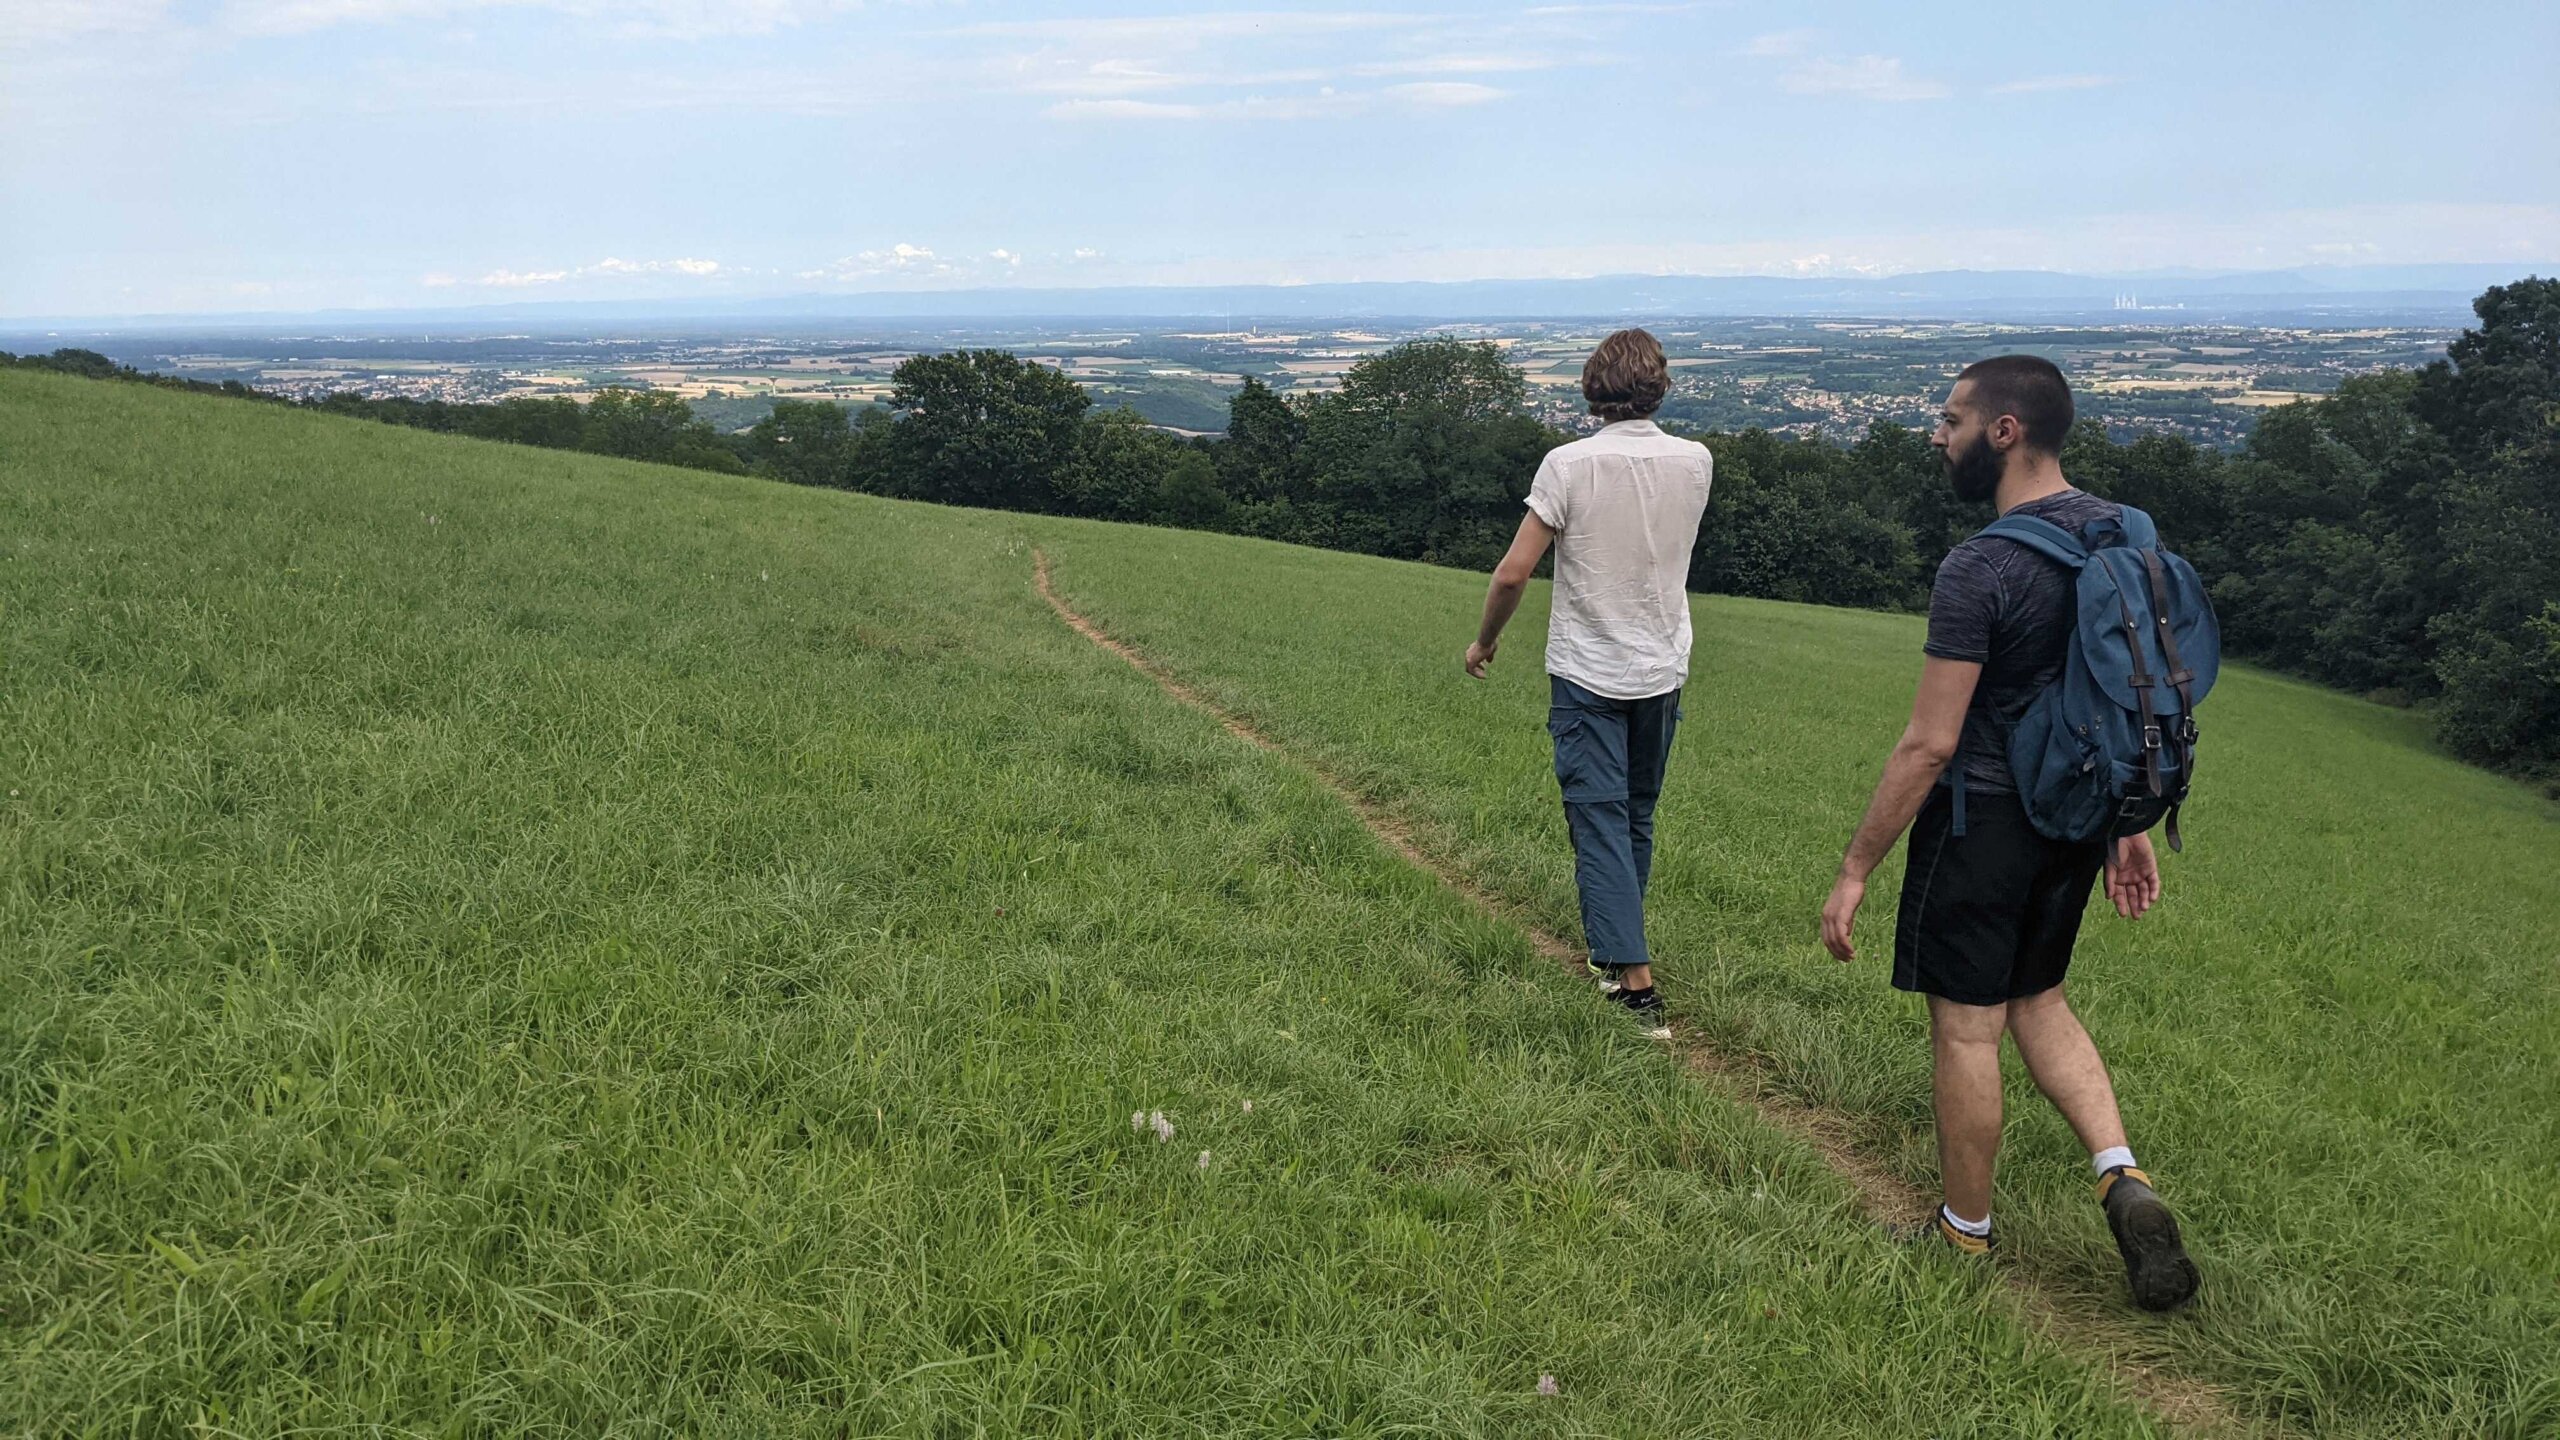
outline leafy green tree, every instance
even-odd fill
[[[1307,432],[1307,415],[1281,398],[1257,377],[1246,376],[1243,388],[1230,401],[1228,425],[1224,441],[1215,452],[1226,492],[1246,502],[1272,501],[1296,493],[1299,457]]]
[[[1958,500],[1946,479],[1943,464],[1923,431],[1876,419],[1848,453],[1856,478],[1856,492],[1870,515],[1899,522],[1911,535],[1918,583],[1924,588],[1945,554],[1990,519],[1983,507]]]
[[[1040,511],[1059,509],[1058,479],[1078,459],[1082,419],[1091,399],[1055,367],[1025,362],[1004,351],[981,349],[912,357],[894,370],[891,403],[898,417],[890,433],[888,492],[957,504]]]
[[[1181,447],[1172,437],[1153,428],[1131,408],[1119,407],[1089,416],[1083,423],[1076,457],[1058,477],[1056,489],[1061,511],[1109,520],[1142,521],[1153,519],[1164,482]]]
[[[2449,344],[2446,358],[2418,373],[2417,406],[2420,415],[2455,444],[2460,460],[2477,463],[2504,446],[2538,444],[2547,436],[2560,409],[2560,278],[2532,278],[2489,289],[2473,302],[2480,324]]]
[[[1525,414],[1526,383],[1491,344],[1431,339],[1401,345],[1351,366],[1339,391],[1316,402],[1308,412],[1303,454],[1309,477],[1307,502],[1297,508],[1302,523],[1338,547],[1466,566],[1490,565],[1506,548],[1540,458],[1563,439]]]
[[[852,414],[843,465],[844,484],[849,488],[871,494],[893,494],[892,481],[896,460],[893,450],[896,421],[893,412],[883,405],[869,404]]]
[[[843,407],[833,402],[778,399],[767,416],[748,431],[747,446],[752,470],[796,484],[837,487],[847,485],[853,430]]]
[[[1219,472],[1208,449],[1188,445],[1181,449],[1160,479],[1152,517],[1162,524],[1194,529],[1223,529],[1228,525],[1232,507],[1230,498],[1221,486]]]
[[[66,347],[58,349],[43,357],[29,357],[28,362],[36,367],[92,379],[118,379],[121,368],[107,356],[87,349]]]
[[[1782,440],[1761,430],[1709,439],[1715,459],[1715,487],[1691,561],[1690,589],[1786,600],[1878,608],[1902,608],[1925,599],[1926,589],[1909,527],[1870,508],[1863,492],[1870,479],[1849,453],[1818,440]]]
[[[2548,435],[2539,444],[2506,446],[2447,488],[2444,559],[2461,602],[2429,620],[2426,634],[2438,645],[2433,671],[2443,690],[2442,714],[2448,742],[2466,758],[2523,769],[2560,769],[2560,606],[2560,444]]]
[[[514,397],[484,408],[469,432],[486,438],[549,448],[577,449],[583,439],[585,415],[577,401],[564,397]]]
[[[1390,418],[1432,412],[1463,420],[1492,421],[1520,413],[1525,406],[1526,384],[1520,372],[1503,359],[1500,348],[1490,343],[1443,338],[1405,342],[1350,366],[1334,399],[1351,410]]]
[[[594,453],[705,469],[739,472],[746,468],[706,421],[697,419],[681,396],[609,386],[587,403],[579,448]]]

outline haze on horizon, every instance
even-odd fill
[[[2547,260],[2560,254],[2560,11],[2544,5],[2159,5],[2098,13],[2016,4],[1908,7],[1884,3],[1283,6],[1251,11],[1149,5],[889,4],[812,0],[10,0],[0,30],[0,316],[217,312],[971,288],[1480,279],[1631,273],[1854,275],[1951,268],[2120,271]]]

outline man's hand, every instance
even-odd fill
[[[1867,882],[1843,873],[1837,879],[1823,908],[1821,919],[1821,933],[1824,946],[1840,961],[1846,963],[1856,958],[1852,935],[1855,919],[1864,897]]]
[[[1556,534],[1532,511],[1524,515],[1511,546],[1492,574],[1476,641],[1469,646],[1463,662],[1466,673],[1477,679],[1486,679],[1486,668],[1495,657],[1501,632],[1517,608],[1536,567]]]
[[[2161,884],[2155,851],[2148,833],[2125,837],[2112,846],[2106,866],[2105,889],[2107,897],[2124,919],[2138,919],[2159,899]]]

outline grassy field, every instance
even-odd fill
[[[2216,689],[2186,855],[2167,859],[2167,901],[2143,923],[2091,918],[2073,990],[2116,1073],[2135,1147],[2183,1213],[2207,1279],[2194,1313],[2154,1327],[2169,1367],[2225,1386],[2251,1411],[2325,1434],[2542,1436],[2560,1431],[2560,807],[2427,751],[2416,718],[2245,670]],[[1788,1091],[1857,1117],[1872,1149],[1917,1183],[1933,1179],[1923,1010],[1887,985],[1897,856],[1868,900],[1856,967],[1834,964],[1816,944],[1816,917],[1840,852],[1908,707],[1922,630],[1918,619],[1707,597],[1696,602],[1697,656],[1662,816],[1652,912],[1658,968],[1679,1019],[1760,1060]],[[1544,729],[1544,586],[1534,587],[1487,684],[1458,669],[1484,591],[1481,577],[1182,534],[1058,526],[1049,541],[1059,587],[1082,611],[1222,704],[1411,821],[1425,845],[1565,935],[1579,930]],[[1998,1213],[2009,1259],[2070,1292],[2111,1293],[2121,1274],[2090,1194],[2085,1156],[2014,1065]]]
[[[1031,590],[1031,541],[1066,540],[1078,582],[1102,583],[1108,533],[408,432],[267,407],[0,372],[0,1423],[2,1434],[2151,1435],[2161,1431],[2100,1369],[2022,1327],[1994,1280],[1884,1240],[1813,1153],[1668,1064],[1505,928],[1391,855],[1302,770],[1239,742],[1062,626]],[[1237,545],[1211,551],[1252,585],[1313,562],[1351,585],[1457,585],[1457,578]],[[1485,710],[1482,744],[1506,748],[1525,719]],[[1175,542],[1128,531],[1128,564]]]

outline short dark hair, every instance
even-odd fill
[[[2003,414],[2015,417],[2022,426],[2024,442],[2030,449],[2057,456],[2074,422],[2075,408],[2070,388],[2060,369],[2050,361],[2034,355],[2010,354],[1977,361],[1960,372],[1957,380],[1972,382],[1974,403],[1992,420]]]
[[[1635,328],[1617,331],[1603,340],[1586,362],[1582,372],[1582,388],[1592,414],[1611,422],[1649,417],[1658,409],[1669,389],[1668,367],[1660,344],[1647,330]]]

